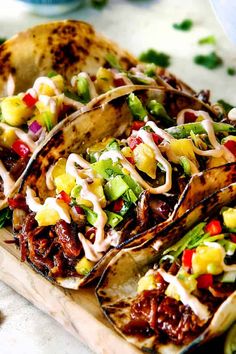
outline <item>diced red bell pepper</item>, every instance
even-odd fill
[[[212,236],[214,236],[220,234],[222,232],[222,228],[221,224],[219,220],[214,219],[212,220],[206,225],[205,230],[208,233]]]
[[[132,151],[133,150],[137,147],[136,146],[142,143],[142,139],[140,137],[136,137],[130,136],[128,139],[128,144]]]
[[[188,270],[190,270],[192,267],[192,259],[194,252],[195,254],[195,249],[187,249],[183,251],[182,259],[182,263],[183,267],[187,269]]]
[[[83,209],[79,206],[76,206],[74,207],[78,215],[79,214],[84,215],[85,214]]]
[[[70,196],[64,191],[62,191],[58,194],[57,198],[63,201],[67,204],[70,204],[71,200]]]
[[[115,202],[114,202],[112,210],[117,213],[118,211],[119,213],[122,208],[124,204],[124,202],[122,198],[117,199]]]
[[[156,145],[158,145],[164,140],[162,138],[155,133],[152,133],[152,137]]]
[[[134,165],[135,163],[134,158],[132,157],[126,157],[126,158],[130,163]]]
[[[114,82],[113,80],[114,84],[115,87],[125,86],[126,84],[124,79],[122,78],[114,78]]]
[[[94,234],[95,236],[96,232],[96,228],[94,227],[89,228],[87,231],[86,230],[85,236],[87,239],[91,238],[91,235]]]
[[[136,131],[143,127],[143,125],[144,127],[146,123],[142,121],[134,121],[131,127],[131,130],[135,130]]]
[[[186,111],[184,114],[184,122],[187,123],[192,123],[196,121],[197,117],[193,112]]]
[[[230,234],[230,238],[232,242],[236,243],[236,234]]]
[[[204,274],[200,275],[197,279],[197,287],[201,289],[209,289],[207,288],[212,287],[213,283],[213,278],[212,274]]]
[[[27,144],[22,141],[23,140],[18,139],[13,143],[12,148],[19,156],[23,158],[27,157],[30,153],[30,150]]]
[[[8,198],[8,204],[10,208],[10,209],[14,210],[15,209],[21,209],[26,211],[28,209],[25,198],[24,196],[20,194],[16,194],[13,198]]]
[[[236,141],[232,140],[229,140],[225,142],[224,145],[236,158]]]
[[[33,97],[30,93],[26,93],[22,99],[26,105],[30,108],[33,107],[38,100],[37,98]]]

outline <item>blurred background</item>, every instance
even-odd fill
[[[151,48],[157,52],[157,58],[160,53],[164,54],[164,63],[171,71],[197,90],[210,88],[213,102],[222,99],[236,106],[235,86],[236,82],[236,48],[225,33],[217,19],[209,0],[141,0],[79,1],[80,6],[68,13],[51,17],[43,16],[32,13],[21,1],[7,0],[0,0],[0,36],[2,41],[20,31],[37,24],[59,19],[69,18],[81,20],[91,23],[97,30],[113,40],[137,56]],[[87,354],[91,352],[66,332],[53,320],[39,311],[5,285],[0,282],[0,310],[3,314],[0,318],[0,332],[1,354],[52,354]],[[234,10],[230,6],[231,0],[225,1],[215,0],[215,6],[225,3],[230,14]],[[52,15],[51,10],[46,8],[46,15]],[[220,14],[224,15],[221,7]],[[235,0],[231,3],[235,5]]]

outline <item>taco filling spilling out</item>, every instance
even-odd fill
[[[13,199],[9,199],[9,205],[13,210],[13,222],[17,241],[20,246],[22,260],[28,259],[40,270],[52,278],[86,275],[108,250],[135,235],[167,219],[171,214],[184,188],[191,176],[210,167],[235,161],[235,155],[227,146],[227,142],[234,141],[235,137],[228,134],[235,128],[225,123],[214,123],[205,111],[187,111],[199,121],[163,129],[163,124],[148,119],[157,112],[167,120],[171,119],[161,104],[152,99],[145,108],[138,97],[132,93],[128,97],[129,107],[136,119],[121,139],[106,138],[90,147],[83,156],[73,153],[66,158],[59,158],[48,170],[45,177],[50,197],[40,200],[33,189],[27,185],[26,195],[16,195]],[[178,115],[186,116],[186,110]]]
[[[160,343],[173,343],[179,345],[184,345],[189,343],[201,333],[206,328],[217,309],[236,289],[236,207],[223,207],[219,215],[198,224],[179,240],[176,244],[165,250],[159,262],[138,281],[137,296],[133,301],[130,310],[130,322],[126,324],[122,331],[126,335],[148,337],[155,335]]]

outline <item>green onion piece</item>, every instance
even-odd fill
[[[114,55],[110,53],[108,53],[105,58],[107,62],[108,62],[112,69],[113,68],[114,68],[118,70],[122,70],[122,69],[117,57]]]
[[[148,115],[146,110],[143,106],[139,98],[132,93],[128,96],[128,105],[131,112],[135,119],[137,119],[141,121],[143,121],[146,116],[147,118],[147,114]]]
[[[153,63],[149,63],[151,64],[146,64],[144,72],[144,74],[148,76],[149,77],[155,77],[157,68],[155,64]]]
[[[43,120],[46,126],[47,130],[48,131],[52,130],[53,127],[52,116],[51,112],[43,112],[42,115]]]
[[[194,62],[199,65],[203,66],[208,69],[213,70],[211,69],[215,69],[223,64],[223,62],[222,58],[218,56],[215,52],[213,52],[207,55],[198,55],[194,57]]]
[[[190,19],[184,19],[182,22],[173,24],[173,28],[179,30],[185,31],[189,31],[191,29],[193,25],[193,21]]]
[[[50,78],[54,77],[58,75],[57,72],[53,71],[49,72],[47,75],[47,77]]]
[[[151,100],[148,105],[147,107],[149,111],[154,117],[158,118],[162,118],[162,122],[167,124],[168,126],[171,125],[171,126],[175,124],[175,122],[167,113],[163,105],[155,100]]]
[[[92,226],[96,226],[95,225],[97,218],[97,214],[92,210],[88,207],[84,205],[80,205],[80,206],[84,211],[87,218],[88,224],[89,222]]]
[[[227,74],[230,76],[234,76],[236,73],[236,69],[232,67],[228,67],[227,70]]]
[[[191,165],[189,159],[185,156],[181,156],[179,159],[180,164],[182,167],[184,171],[184,174],[187,176],[191,176]]]
[[[210,36],[204,37],[198,40],[198,44],[203,45],[207,44],[211,45],[215,45],[216,43],[216,41],[215,36],[211,35]]]
[[[191,131],[193,131],[195,135],[196,134],[202,134],[206,133],[206,132],[203,126],[200,122],[196,123],[189,123],[177,126],[171,127],[164,130],[167,132],[175,138],[178,139],[186,138],[186,137],[190,136]],[[236,133],[236,127],[226,123],[218,123],[214,122],[213,125],[214,131],[215,133],[222,132],[232,133]]]
[[[116,213],[109,211],[106,210],[105,212],[108,218],[107,223],[109,225],[114,228],[115,227],[123,220],[123,217],[120,215]]]
[[[5,208],[0,211],[0,228],[4,227],[7,223],[11,220],[12,214],[11,210],[9,208]]]
[[[150,49],[140,54],[139,59],[143,62],[149,63],[153,63],[161,67],[168,67],[170,64],[170,57],[169,55],[162,52],[159,52],[154,49]]]
[[[104,187],[104,191],[107,199],[111,201],[115,201],[116,200],[126,192],[129,187],[125,182],[122,177],[122,176],[119,175],[109,180]]]
[[[77,88],[79,99],[79,101],[85,104],[89,102],[91,98],[90,93],[89,84],[87,78],[86,78],[82,76],[78,76],[77,83]]]

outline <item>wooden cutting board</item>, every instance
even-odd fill
[[[93,287],[77,290],[79,291],[69,290],[65,290],[57,286],[52,284],[34,271],[28,264],[20,261],[20,255],[19,251],[14,244],[6,244],[4,240],[12,240],[12,235],[7,229],[0,229],[0,279],[33,304],[56,320],[69,332],[91,348],[95,353],[102,354],[140,354],[140,351],[128,343],[113,330],[99,308]]]

